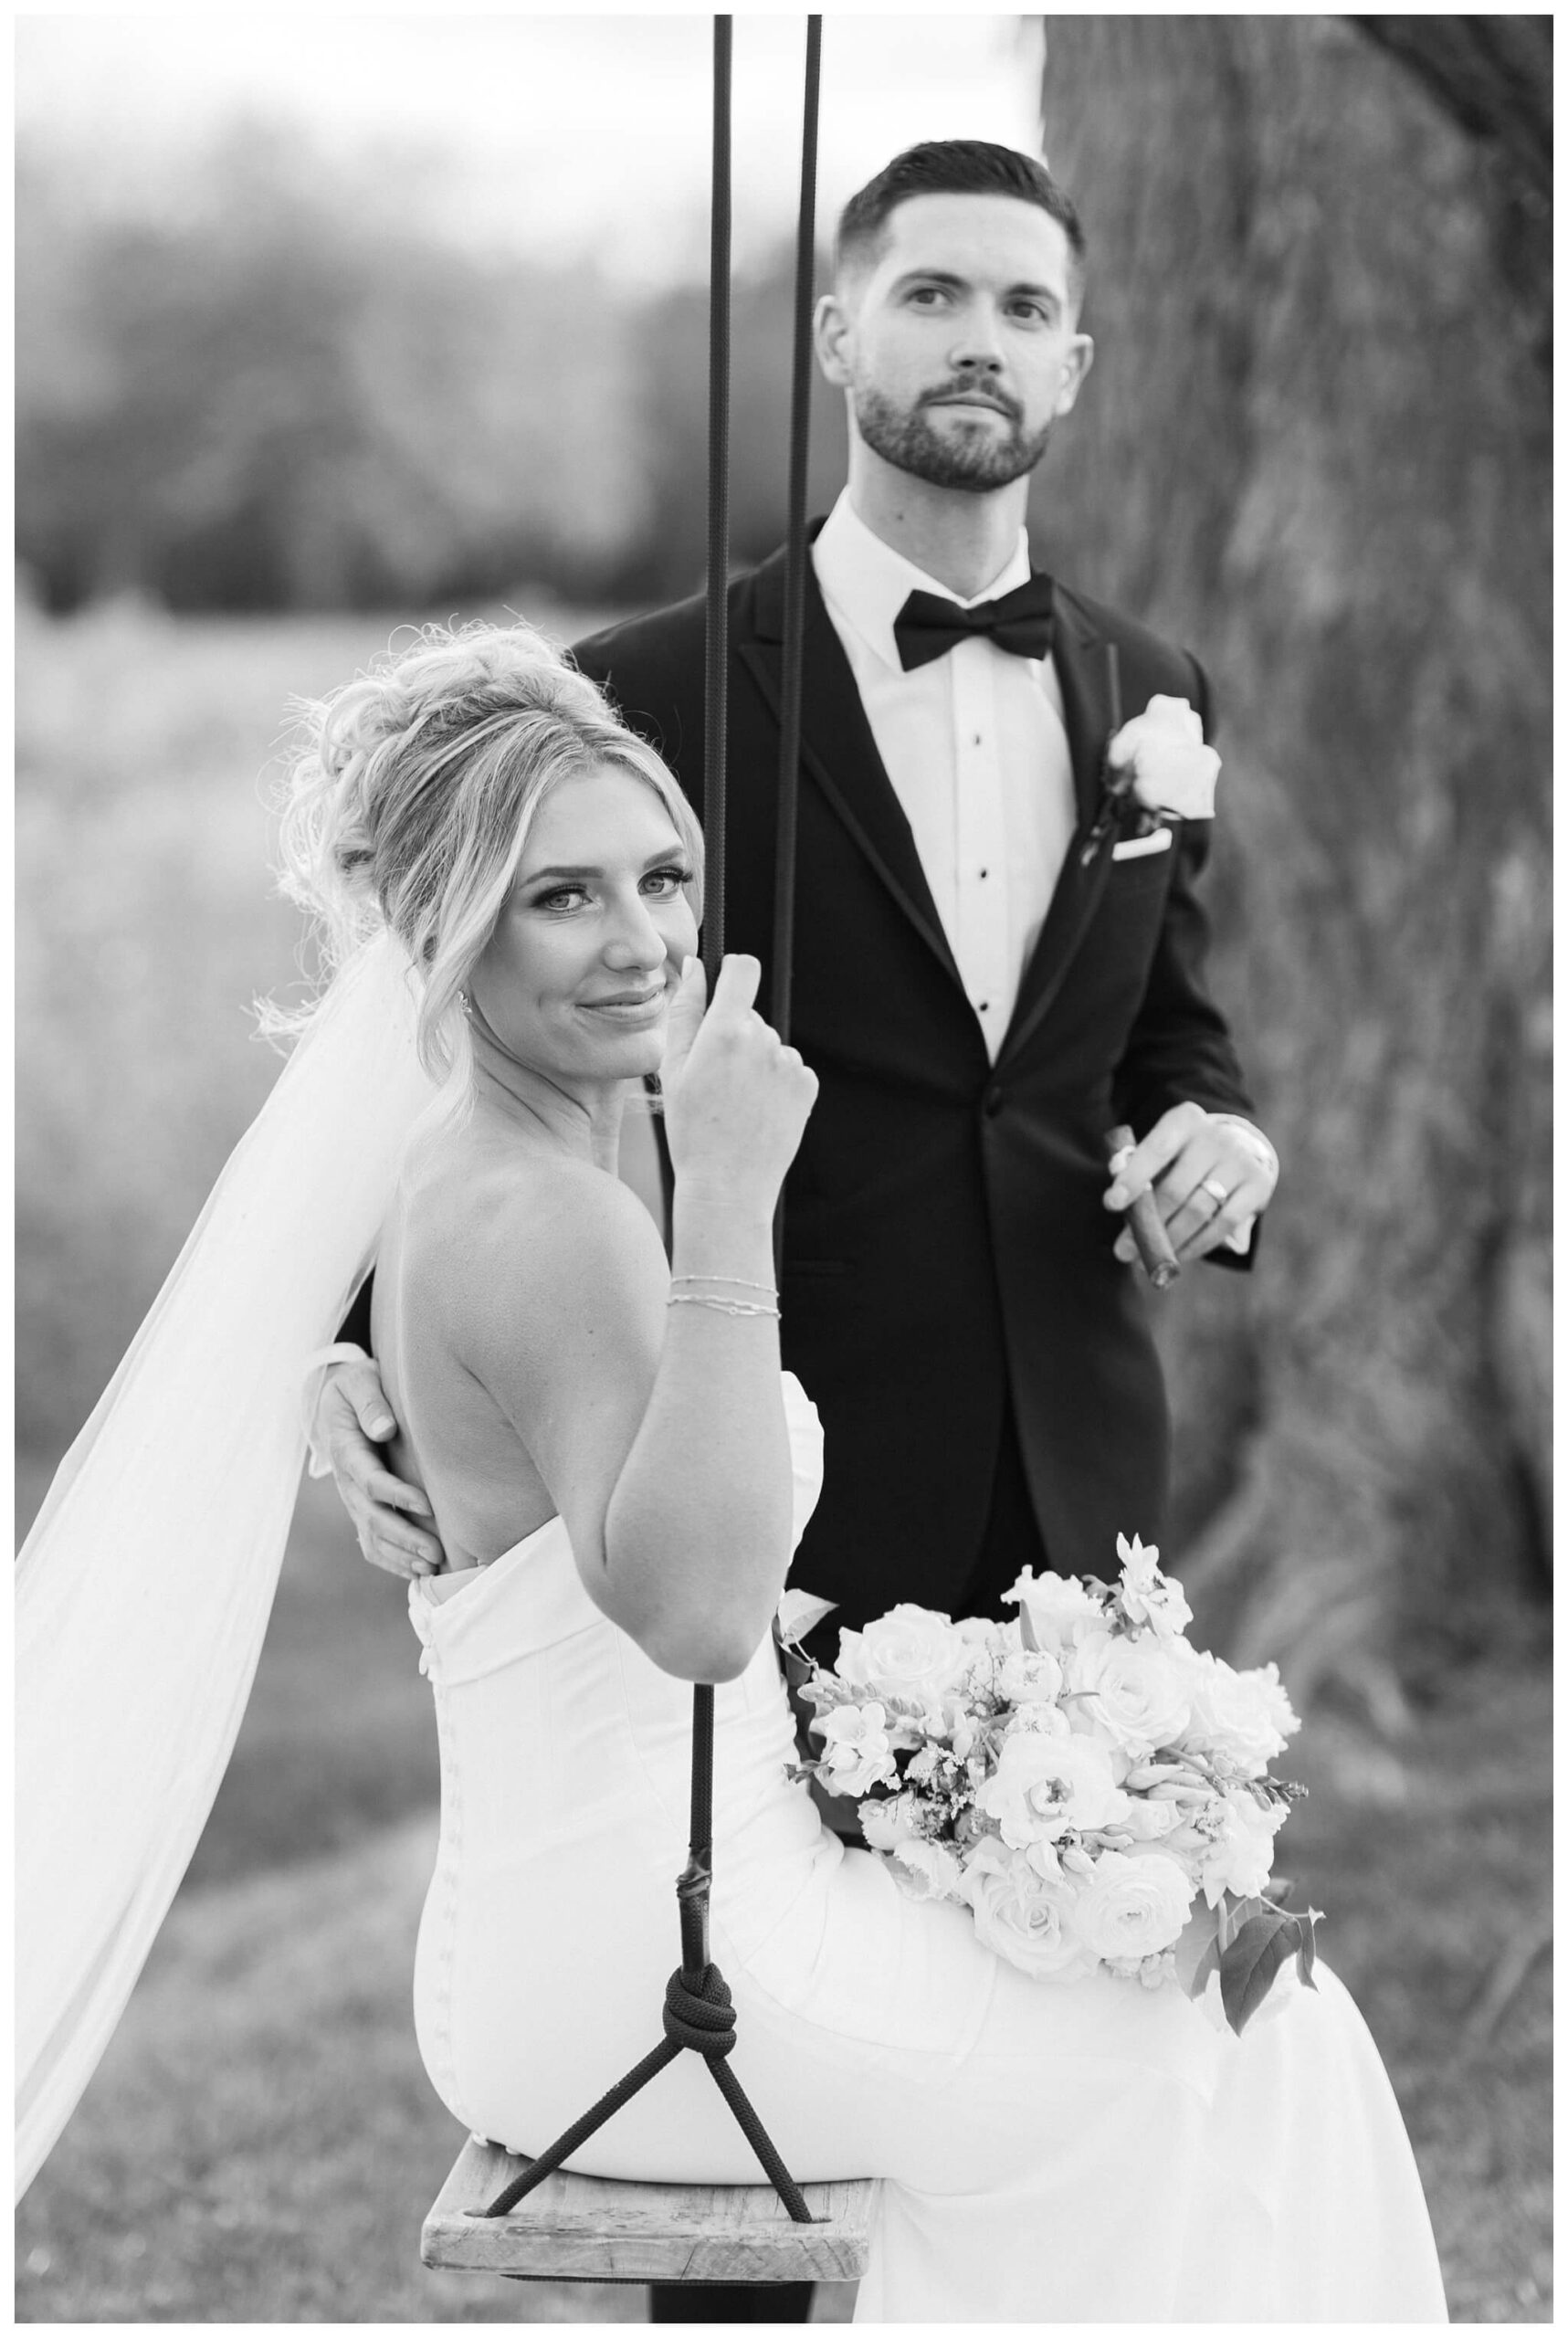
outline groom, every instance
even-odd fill
[[[782,1294],[784,1353],[822,1410],[828,1459],[826,1490],[791,1573],[798,1585],[837,1602],[827,1639],[905,1599],[952,1613],[993,1611],[1023,1566],[1111,1574],[1118,1532],[1159,1540],[1165,1518],[1169,1416],[1124,1211],[1151,1184],[1181,1259],[1243,1262],[1277,1171],[1256,1129],[1225,1022],[1203,985],[1207,924],[1195,895],[1212,824],[1159,818],[1159,774],[1139,768],[1137,793],[1114,802],[1101,791],[1115,658],[1124,720],[1159,696],[1187,700],[1207,728],[1207,683],[1192,657],[1031,568],[1023,526],[1028,478],[1086,380],[1093,346],[1079,328],[1085,244],[1074,207],[1038,162],[1006,148],[957,140],[901,153],[847,205],[816,328],[818,360],[850,411],[848,487],[815,536],[807,577],[793,1038],[819,1076],[821,1092],[787,1186]],[[784,604],[782,553],[731,590],[728,943],[770,964]],[[703,809],[703,605],[697,599],[595,635],[575,652]],[[320,1416],[340,1487],[369,1553],[435,1550],[413,1516],[370,1499],[388,1485],[364,1432],[387,1410],[369,1364],[334,1373]],[[1105,1133],[1119,1122],[1138,1132],[1137,1149],[1108,1185]]]

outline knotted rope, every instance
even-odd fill
[[[734,2048],[736,2034],[731,1996],[717,1967],[710,1964],[702,1975],[698,1988],[693,1989],[679,1967],[667,1986],[663,2018],[666,2035],[679,2046],[695,2051],[710,2060],[724,2059]]]
[[[793,2221],[811,2223],[811,2212],[729,2063],[737,2032],[731,1992],[708,1952],[712,1849],[713,1688],[695,1686],[689,1860],[677,1884],[682,1960],[666,1987],[662,2042],[488,2204],[485,2217],[502,2217],[683,2050],[700,2055]],[[716,16],[713,44],[713,141],[710,316],[709,500],[705,658],[705,833],[707,872],[703,956],[711,988],[723,954],[724,923],[728,611],[731,19]],[[805,584],[805,505],[809,412],[811,302],[821,18],[807,18],[799,232],[797,238],[786,569],[786,597],[772,1004],[776,1028],[788,1037],[800,724],[800,678]]]

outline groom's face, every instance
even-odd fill
[[[892,211],[873,250],[848,263],[836,290],[818,305],[818,355],[828,379],[847,389],[856,430],[875,454],[931,484],[973,494],[1004,487],[1030,471],[1043,454],[1052,422],[1071,408],[1092,356],[1092,342],[1077,330],[1078,293],[1068,237],[1059,224],[1040,207],[1008,195],[935,195],[911,197]]]

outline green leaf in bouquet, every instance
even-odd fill
[[[1316,1984],[1313,1975],[1315,1962],[1315,1925],[1321,1918],[1323,1912],[1309,1907],[1297,1921],[1298,1927],[1297,1963],[1299,1975],[1304,1986],[1316,1990]]]
[[[1188,1984],[1186,1993],[1190,1999],[1196,2004],[1206,1993],[1210,1979],[1220,1973],[1221,1954],[1217,1938],[1211,1940],[1196,1966]]]
[[[1195,2002],[1204,1996],[1210,1977],[1219,1970],[1221,1908],[1209,1909],[1200,1899],[1174,1945],[1176,1979],[1188,1997]]]
[[[1026,1603],[1022,1598],[1018,1602],[1018,1618],[1022,1648],[1031,1652],[1042,1652],[1032,1622]]]
[[[1242,1904],[1247,1911],[1219,1956],[1222,2002],[1227,2023],[1238,2037],[1265,2000],[1279,1971],[1293,1954],[1300,1956],[1303,1931],[1310,1937],[1310,1923],[1254,1900]]]

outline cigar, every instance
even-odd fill
[[[1155,1290],[1163,1290],[1179,1276],[1181,1269],[1152,1187],[1133,1201],[1126,1214],[1142,1262]],[[1106,1140],[1112,1176],[1117,1174],[1121,1160],[1135,1148],[1135,1138],[1131,1128],[1121,1124],[1110,1130]]]

